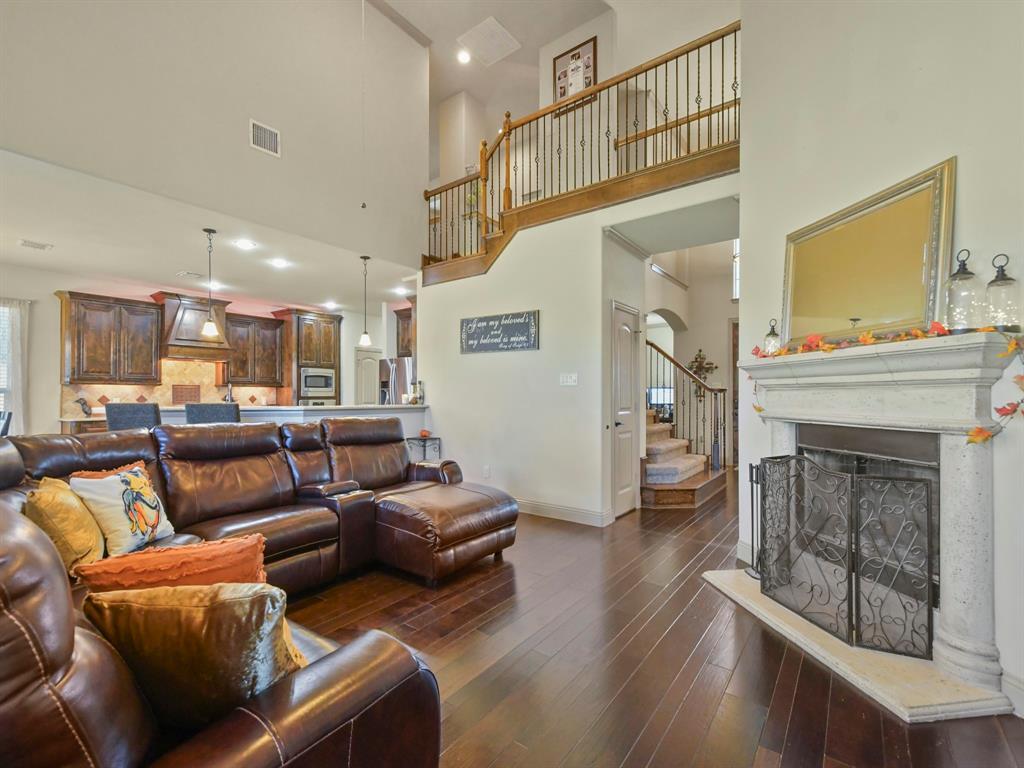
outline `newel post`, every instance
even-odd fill
[[[503,127],[503,131],[505,147],[504,155],[505,165],[505,183],[503,193],[503,210],[508,210],[512,208],[511,169],[511,113],[506,111]]]
[[[488,233],[487,187],[488,179],[487,154],[487,143],[485,139],[481,140],[480,149],[479,193],[480,228],[481,237],[480,248],[483,248],[483,239]]]

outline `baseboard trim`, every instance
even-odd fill
[[[614,522],[614,518],[608,519],[600,513],[595,511],[522,499],[517,499],[521,513],[550,518],[596,527],[604,527]]]
[[[737,559],[748,565],[752,564],[752,546],[750,542],[746,542],[741,539],[737,543]]]
[[[1003,693],[1010,699],[1014,707],[1014,714],[1020,717],[1024,717],[1024,680],[1018,677],[1009,674],[1004,671],[1001,678],[1001,684]]]

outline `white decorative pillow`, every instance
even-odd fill
[[[160,498],[156,493],[144,464],[142,461],[105,472],[80,472],[72,474],[69,481],[71,488],[84,502],[103,533],[108,555],[118,555],[138,550],[151,541],[173,535],[174,529],[166,517]]]

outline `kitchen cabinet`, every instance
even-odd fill
[[[340,328],[341,318],[333,315],[304,310],[286,309],[274,313],[274,317],[281,321],[280,344],[282,351],[281,388],[278,393],[278,404],[296,404],[300,396],[299,373],[302,368],[320,368],[332,370],[338,383],[340,362]],[[329,397],[324,399],[340,399],[340,389],[336,382],[333,398]]]
[[[396,321],[396,357],[410,357],[414,356],[413,318],[413,311],[411,307],[394,310]]]
[[[64,383],[151,384],[159,383],[161,378],[160,353],[162,310],[158,305],[145,302],[64,291],[56,293],[61,302],[62,377]]]
[[[338,327],[336,317],[327,319],[317,319],[317,338],[319,349],[319,357],[316,367],[327,368],[336,368],[338,361],[338,351],[339,343],[337,331]]]
[[[226,362],[217,365],[217,383],[220,387],[226,384],[275,387],[281,386],[283,365],[281,340],[283,324],[281,320],[230,314],[226,314],[225,334],[231,349]]]

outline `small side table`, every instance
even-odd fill
[[[441,438],[436,436],[426,437],[413,437],[405,438],[412,454],[412,460],[417,460],[414,452],[418,449],[421,461],[431,461],[440,460],[441,456]]]

